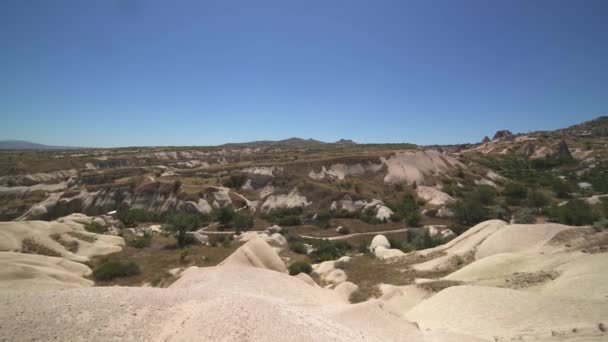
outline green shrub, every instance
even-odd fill
[[[528,208],[524,208],[519,210],[514,214],[513,218],[513,222],[517,224],[532,224],[536,222],[536,218],[534,210]]]
[[[187,258],[190,254],[190,250],[186,248],[180,250],[180,262],[185,262]]]
[[[144,232],[143,236],[136,236],[132,238],[128,239],[125,240],[126,245],[132,247],[136,248],[140,248],[149,247],[151,244],[152,236],[149,232]]]
[[[564,224],[577,226],[594,224],[598,217],[589,204],[582,200],[577,199],[568,201],[568,203],[562,206],[551,206],[548,211],[549,217],[554,221]]]
[[[247,180],[247,176],[243,174],[238,174],[234,175],[230,175],[228,178],[224,179],[222,183],[225,187],[237,189],[242,187],[246,182]]]
[[[389,204],[394,213],[391,219],[394,221],[399,221],[404,220],[408,226],[417,226],[420,220],[420,215],[417,210],[418,210],[418,202],[415,196],[410,193],[405,193],[399,202],[391,204]]]
[[[254,220],[253,216],[250,215],[245,213],[237,213],[234,217],[233,222],[234,220],[233,224],[237,232],[246,231],[250,230],[254,225]]]
[[[135,225],[136,223],[157,222],[161,222],[162,218],[160,214],[154,212],[150,212],[143,209],[134,209],[128,208],[123,206],[118,209],[116,215],[119,220],[127,227]]]
[[[489,185],[478,185],[473,192],[472,196],[475,196],[482,205],[490,205],[494,203],[496,196],[496,189],[493,187]]]
[[[570,193],[572,192],[572,187],[568,183],[561,179],[557,178],[555,178],[552,183],[551,187],[557,197],[562,199],[566,199],[571,197]]]
[[[503,194],[506,198],[507,203],[511,205],[516,205],[520,203],[524,199],[527,197],[527,189],[523,184],[511,182],[506,185],[504,191],[503,189]]]
[[[308,274],[312,272],[312,267],[310,263],[302,261],[297,261],[292,263],[291,263],[288,268],[289,270],[289,274],[293,276],[301,273],[305,273]]]
[[[216,213],[216,219],[223,225],[227,225],[231,224],[235,217],[235,213],[233,209],[230,207],[221,207]]]
[[[452,211],[453,209],[455,219],[459,223],[467,225],[474,225],[487,219],[488,213],[487,211],[479,201],[477,197],[472,196],[468,196],[463,199],[455,202],[452,206]]]
[[[292,226],[301,224],[301,215],[303,211],[302,208],[296,207],[298,208],[280,208],[271,210],[262,216],[265,219],[275,224],[283,226]]]
[[[167,222],[163,225],[163,229],[174,234],[177,240],[179,248],[181,248],[188,244],[188,237],[187,232],[193,231],[200,226],[200,220],[199,216],[195,214],[180,213],[170,215],[167,219]]]
[[[499,219],[505,221],[509,221],[511,216],[509,208],[505,205],[503,206],[498,206],[492,209],[490,214],[492,218]]]
[[[301,225],[301,220],[300,216],[292,215],[288,215],[290,216],[284,216],[280,218],[276,221],[276,223],[282,226],[292,226]]]
[[[546,195],[539,191],[530,189],[528,192],[527,199],[528,204],[530,207],[539,208],[547,206],[549,203],[549,199]]]
[[[293,242],[289,242],[288,247],[289,245],[289,249],[295,253],[300,254],[307,254],[307,249],[303,242],[297,241],[291,241]]]
[[[107,228],[94,223],[87,223],[85,224],[84,225],[84,229],[87,231],[92,233],[103,234],[107,232]]]
[[[369,224],[379,224],[383,222],[377,218],[375,212],[373,208],[369,208],[365,210],[362,210],[359,214],[359,218],[360,220]],[[396,221],[399,219],[395,219]]]
[[[315,223],[319,228],[326,229],[330,227],[330,221],[332,217],[332,215],[328,212],[320,212],[322,213],[318,213],[316,218]]]
[[[442,244],[442,240],[437,237],[431,237],[427,230],[423,230],[415,234],[410,243],[415,250],[419,250],[436,247]]]
[[[346,227],[342,227],[339,231],[338,233],[344,235],[350,234],[350,229]]]
[[[140,274],[141,270],[137,264],[131,261],[108,261],[101,264],[95,268],[93,272],[93,276],[96,281],[108,281],[120,277],[126,277]]]
[[[398,249],[406,253],[411,252],[412,250],[411,246],[408,245],[403,243],[399,240],[395,239],[390,239],[388,240],[392,249]]]
[[[369,249],[368,247],[369,243],[365,241],[361,241],[357,247],[357,251],[360,253],[365,254],[369,253]]]
[[[350,245],[346,242],[341,240],[314,240],[312,243],[313,247],[313,251],[309,255],[314,262],[320,262],[337,259],[346,254],[347,250],[350,249]]]

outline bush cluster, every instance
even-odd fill
[[[149,232],[144,232],[143,236],[136,236],[125,240],[125,242],[128,246],[136,248],[142,248],[149,247],[151,244],[152,236]]]
[[[230,176],[223,180],[222,184],[226,187],[236,189],[240,188],[245,184],[247,180],[247,176],[243,174],[233,174],[235,175],[230,175]]]
[[[93,276],[96,281],[106,281],[114,279],[120,277],[125,277],[140,274],[141,270],[137,264],[131,261],[106,261],[95,268],[93,272]]]
[[[295,208],[283,208],[273,209],[263,215],[263,218],[269,221],[269,222],[283,226],[293,226],[301,224],[301,216],[303,211],[302,208],[297,207]]]
[[[176,238],[179,247],[181,248],[188,244],[188,237],[187,232],[193,231],[201,225],[201,220],[199,215],[186,213],[176,213],[168,216],[166,223],[163,225],[163,229],[167,231],[172,233]]]
[[[312,267],[310,263],[303,261],[298,261],[291,263],[288,268],[289,270],[289,274],[292,275],[296,275],[301,273],[305,273],[308,274],[312,272]]]
[[[121,207],[117,210],[116,217],[127,227],[133,226],[138,223],[155,222],[162,222],[163,217],[159,214],[155,212],[150,212],[143,209],[129,208],[125,207]]]
[[[346,253],[351,247],[346,241],[340,240],[312,240],[313,251],[308,256],[315,262],[320,262],[337,259],[346,254]]]
[[[577,226],[593,224],[599,218],[597,213],[595,213],[590,205],[584,201],[579,199],[578,199],[568,201],[568,203],[562,206],[553,205],[548,210],[548,215],[552,221],[555,221],[564,224]]]

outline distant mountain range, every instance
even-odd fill
[[[52,150],[75,149],[79,149],[79,147],[57,146],[47,145],[30,142],[26,141],[16,140],[2,140],[0,143],[0,149],[15,150]]]
[[[355,145],[356,143],[351,140],[341,139],[335,142],[331,143],[323,142],[318,140],[312,139],[305,139],[293,137],[287,139],[275,141],[269,140],[254,141],[250,142],[236,143],[228,143],[220,146],[225,147],[248,147],[252,148],[263,147],[290,148],[290,149],[297,148],[311,148],[318,147],[326,145]]]

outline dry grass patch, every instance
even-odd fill
[[[349,302],[353,304],[363,302],[372,298],[378,298],[383,295],[378,286],[370,286],[368,287],[359,287],[357,290],[350,294],[349,298]]]
[[[559,273],[555,271],[539,271],[537,272],[518,272],[514,273],[505,279],[505,283],[502,287],[517,289],[525,288],[534,286],[539,285],[548,281],[556,279],[559,275]]]
[[[417,287],[425,290],[429,292],[436,293],[440,291],[449,287],[461,285],[464,283],[460,281],[444,280],[437,280],[435,281],[424,282],[416,285]]]
[[[169,286],[176,279],[168,274],[169,270],[176,268],[186,268],[190,266],[207,267],[217,265],[243,244],[232,241],[225,244],[219,244],[215,247],[209,246],[189,246],[182,250],[178,248],[174,237],[152,236],[150,246],[142,248],[136,248],[128,246],[119,252],[102,257],[93,258],[89,265],[93,268],[108,261],[131,261],[139,266],[141,273],[127,277],[95,282],[99,286],[111,286],[115,285],[128,286],[140,286],[146,283],[156,286],[163,287]]]
[[[39,243],[31,238],[27,238],[22,241],[22,245],[21,252],[28,254],[35,254],[49,256],[60,257],[61,254]]]
[[[88,235],[82,233],[76,232],[67,232],[66,234],[72,237],[86,242],[93,243],[96,241],[97,241],[97,237]]]
[[[355,283],[359,286],[358,293],[351,299],[357,302],[366,300],[370,298],[379,296],[378,291],[378,285],[382,283],[400,286],[414,284],[415,278],[425,278],[434,279],[443,277],[450,273],[449,271],[417,271],[409,267],[418,262],[412,262],[418,259],[406,258],[402,258],[391,260],[381,260],[370,254],[354,256],[350,262],[338,263],[337,267],[343,269],[347,276],[348,281]]]
[[[53,234],[49,236],[51,238],[60,244],[67,250],[72,253],[76,253],[77,252],[79,248],[79,244],[77,241],[73,240],[66,240],[59,234]]]

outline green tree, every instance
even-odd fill
[[[233,220],[234,222],[234,226],[237,232],[246,231],[250,229],[254,226],[254,220],[253,216],[250,215],[245,213],[236,213]]]
[[[503,189],[503,194],[506,198],[507,203],[513,205],[519,204],[521,201],[527,197],[527,189],[523,184],[511,182],[506,185],[504,191]]]
[[[230,207],[221,207],[217,213],[217,219],[222,225],[226,225],[230,224],[233,220],[235,216],[235,214],[234,210]]]
[[[535,208],[540,208],[548,205],[549,203],[549,199],[546,195],[539,191],[530,189],[528,192],[527,199],[528,205]]]
[[[187,244],[187,233],[196,229],[200,224],[200,218],[194,214],[182,213],[171,214],[167,219],[167,221],[162,228],[172,233],[173,233],[176,238],[179,247],[182,248]]]
[[[458,223],[464,224],[473,225],[485,220],[488,215],[487,211],[483,206],[477,197],[473,196],[468,196],[463,199],[456,202],[452,207],[456,219]]]

